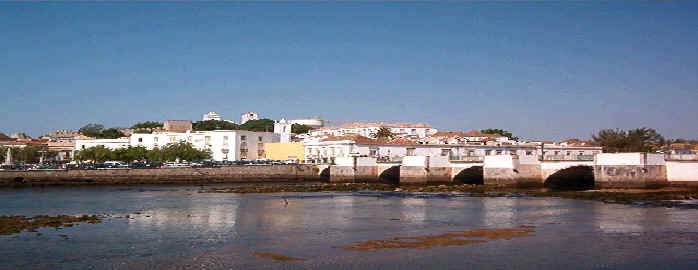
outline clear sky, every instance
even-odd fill
[[[211,110],[237,122],[241,113],[252,110],[269,119],[321,116],[325,119],[426,122],[442,130],[504,128],[523,138],[562,139],[573,137],[585,138],[602,128],[654,127],[667,137],[698,138],[698,2],[694,1],[629,2],[503,3],[155,3],[0,3],[0,133],[26,132],[35,137],[60,129],[76,129],[88,123],[127,127],[138,121],[177,119],[201,120],[201,115]]]

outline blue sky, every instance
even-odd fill
[[[23,3],[0,3],[0,109],[0,133],[26,132],[35,137],[59,129],[76,129],[88,123],[101,123],[107,126],[129,126],[137,121],[176,119],[199,120],[202,114],[213,110],[237,122],[241,112],[255,111],[270,119],[320,116],[326,119],[342,119],[426,122],[442,130],[505,128],[524,138],[561,139],[572,137],[587,138],[601,128],[654,127],[667,137],[698,138],[698,1],[672,1],[666,2],[472,3]]]

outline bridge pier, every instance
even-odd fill
[[[617,153],[607,154],[598,154],[595,156],[594,169],[595,186],[602,188],[612,188],[616,187],[629,188],[643,188],[664,186],[668,185],[666,166],[665,160],[663,154],[642,153]]]

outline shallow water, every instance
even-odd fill
[[[58,188],[0,190],[0,215],[74,215],[93,214],[110,215],[100,224],[83,224],[58,230],[42,228],[39,235],[27,232],[0,236],[0,269],[323,269],[675,269],[698,269],[698,210],[611,204],[599,202],[549,198],[512,197],[504,198],[478,198],[451,194],[337,193],[235,194],[198,193],[200,187],[72,187]],[[465,245],[437,246],[420,249],[399,248],[364,251],[335,248],[350,246],[355,242],[402,237],[436,236],[453,231],[519,228],[532,225],[535,231],[528,236],[482,241]],[[300,260],[281,261],[273,259],[278,255]]]

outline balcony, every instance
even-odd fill
[[[669,154],[665,155],[665,160],[672,161],[698,161],[698,154]]]
[[[402,163],[403,157],[399,156],[387,157],[389,156],[385,156],[381,157],[377,157],[376,163]]]
[[[454,162],[473,163],[485,162],[484,161],[484,156],[456,156],[452,155],[450,156],[449,157],[449,161]]]
[[[541,160],[548,161],[593,161],[594,159],[594,155],[545,155],[544,157],[543,155]]]

